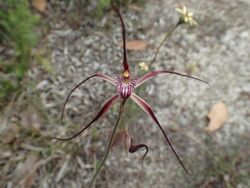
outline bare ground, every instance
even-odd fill
[[[157,127],[139,108],[133,109],[132,113],[128,113],[129,131],[138,143],[146,143],[150,150],[142,167],[138,160],[143,153],[125,154],[122,143],[113,148],[103,169],[96,182],[96,187],[116,188],[149,187],[164,188],[168,187],[185,188],[235,187],[240,188],[250,187],[250,135],[250,79],[249,75],[250,69],[250,21],[250,1],[245,0],[229,1],[223,0],[201,1],[193,0],[184,2],[194,13],[199,25],[195,28],[180,26],[161,50],[154,67],[156,69],[165,68],[193,75],[208,81],[211,86],[207,86],[198,82],[170,75],[160,76],[147,84],[140,93],[151,105],[180,156],[193,175],[186,174],[178,163]],[[102,159],[117,113],[117,105],[101,120],[90,129],[74,140],[66,143],[52,141],[50,137],[65,137],[73,134],[89,121],[100,108],[104,101],[116,91],[109,84],[93,79],[75,92],[66,110],[65,123],[61,124],[59,120],[61,106],[71,88],[90,74],[101,72],[113,76],[120,72],[122,52],[120,47],[121,37],[120,23],[113,12],[105,14],[100,21],[94,23],[88,15],[75,18],[69,9],[70,14],[59,17],[56,21],[49,19],[52,28],[46,38],[46,45],[41,45],[49,53],[53,73],[47,73],[37,66],[32,67],[25,82],[26,86],[23,94],[7,106],[0,117],[1,122],[0,187],[28,187],[30,183],[34,187],[85,187],[92,177],[95,163]],[[157,0],[145,3],[139,11],[132,8],[122,9],[129,39],[143,39],[151,45],[143,51],[128,53],[132,70],[139,66],[135,60],[141,59],[150,60],[154,52],[165,33],[172,28],[179,18],[174,10],[176,1]],[[228,108],[229,116],[222,128],[210,134],[203,130],[208,124],[206,116],[212,105],[218,101],[223,101]],[[54,9],[52,3],[50,10]]]

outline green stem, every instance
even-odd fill
[[[96,178],[105,162],[108,156],[109,152],[110,151],[114,136],[120,120],[123,112],[124,105],[126,101],[127,100],[123,100],[120,106],[119,114],[113,130],[112,133],[108,146],[105,153],[104,157],[101,162],[99,166],[98,166],[94,175],[92,178],[90,183],[88,187],[91,188]]]
[[[155,61],[158,54],[160,50],[160,49],[164,43],[171,35],[174,31],[180,24],[180,22],[178,22],[176,26],[172,28],[172,30],[166,34],[164,38],[161,42],[155,53],[154,57],[153,58],[150,62],[149,65],[149,69]]]

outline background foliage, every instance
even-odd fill
[[[20,84],[26,73],[30,63],[33,49],[37,42],[37,36],[35,30],[35,28],[39,21],[39,17],[33,14],[32,15],[28,1],[24,0],[19,1],[18,3],[14,0],[6,0],[1,5],[0,10],[0,33],[1,41],[6,47],[11,49],[11,56],[4,59],[0,59],[0,68],[2,72],[2,77],[0,81],[0,100],[2,100],[9,96],[12,93],[19,88]]]

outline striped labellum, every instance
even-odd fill
[[[135,88],[136,82],[136,80],[135,79],[131,81],[129,80],[123,80],[123,78],[122,78],[118,76],[117,76],[116,80],[115,80],[117,92],[120,96],[122,99],[126,99],[130,97],[130,96],[133,92]]]

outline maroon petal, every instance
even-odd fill
[[[156,71],[153,71],[149,73],[146,74],[137,80],[136,85],[135,89],[136,88],[138,87],[148,80],[158,75],[159,74],[167,73],[171,74],[175,74],[181,76],[191,78],[207,84],[209,85],[209,83],[205,81],[195,77],[189,75],[183,74],[177,72],[166,70],[160,70]]]
[[[146,151],[141,160],[143,161],[146,156],[148,152],[148,146],[144,144],[136,144],[138,145],[134,144],[133,143],[133,139],[131,139],[131,144],[129,148],[129,152],[132,153],[133,153],[137,151],[142,148],[145,148],[146,150]]]
[[[124,22],[119,10],[119,8],[114,5],[112,5],[113,10],[115,11],[119,18],[121,22],[122,28],[123,44],[123,64],[124,70],[125,70],[129,71],[129,67],[127,59],[126,46],[126,30]]]
[[[63,105],[60,120],[61,118],[61,122],[62,121],[65,108],[68,101],[71,95],[78,87],[91,78],[94,77],[100,78],[113,84],[114,86],[115,84],[115,80],[112,78],[106,75],[100,73],[96,73],[96,74],[90,76],[85,79],[78,84],[71,90],[66,99]]]
[[[53,138],[59,140],[66,141],[70,140],[76,137],[82,133],[84,131],[90,126],[98,119],[107,111],[109,110],[112,105],[119,97],[119,95],[117,94],[113,96],[108,100],[107,100],[102,108],[93,120],[78,132],[74,135],[68,138]]]
[[[190,173],[186,168],[176,152],[171,143],[165,132],[161,126],[159,122],[153,112],[149,104],[141,98],[135,94],[134,93],[131,95],[131,99],[135,102],[150,116],[158,126],[162,132],[166,140],[170,147],[177,159],[178,160],[185,171],[190,174]]]

